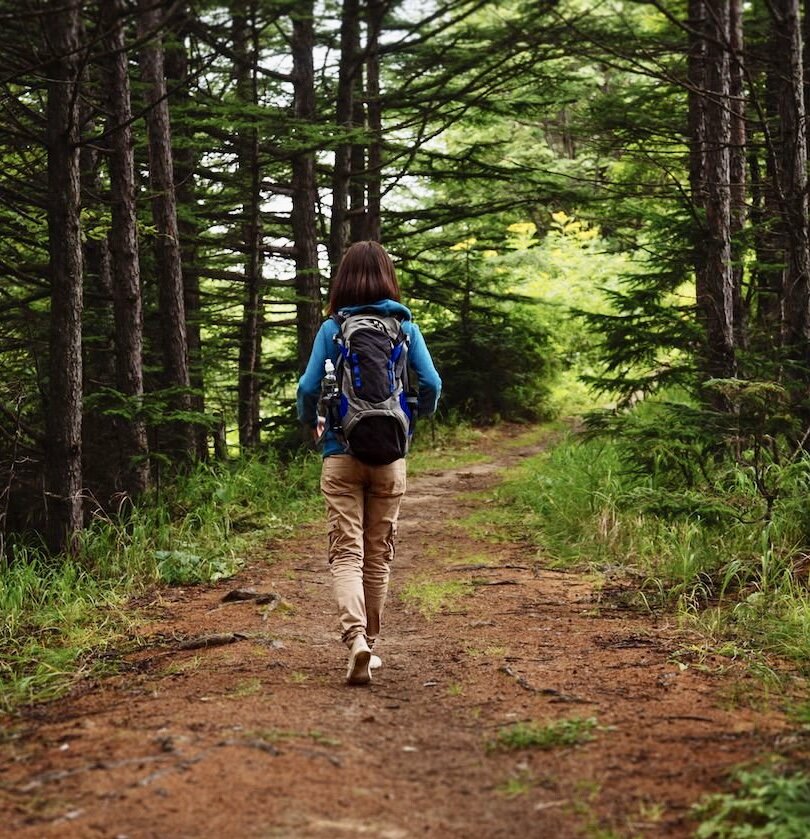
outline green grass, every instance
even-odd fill
[[[459,423],[444,425],[429,420],[418,424],[412,448],[408,456],[408,472],[412,477],[426,472],[450,469],[488,461],[488,455],[480,449],[484,441],[484,433],[467,424]]]
[[[241,681],[232,687],[227,693],[228,698],[238,699],[251,697],[259,694],[262,690],[262,683],[260,679],[256,678],[252,678]]]
[[[126,520],[98,517],[79,536],[77,549],[72,557],[50,557],[36,544],[12,543],[0,559],[0,709],[9,710],[25,703],[50,699],[65,691],[76,680],[112,670],[137,615],[126,605],[129,597],[155,585],[208,583],[234,573],[253,549],[269,537],[287,535],[303,522],[321,514],[316,488],[321,461],[309,454],[285,465],[271,456],[225,464],[202,464],[159,497],[145,498]]]
[[[486,508],[474,511],[458,521],[456,525],[468,537],[477,540],[497,544],[512,541],[522,537],[524,529],[519,511],[513,508],[491,505]]]
[[[517,723],[501,729],[494,740],[488,744],[491,750],[511,750],[530,749],[549,750],[557,748],[577,746],[592,740],[594,730],[597,726],[597,721],[594,717],[580,718],[575,717],[543,724],[535,722]]]
[[[535,784],[535,778],[529,773],[524,771],[510,777],[496,787],[495,791],[499,794],[507,798],[512,799],[526,794],[531,791]]]
[[[733,778],[734,792],[707,796],[694,810],[701,821],[695,833],[697,839],[806,839],[810,823],[810,777],[803,772],[785,773],[774,767],[739,770]]]
[[[453,605],[462,599],[473,594],[474,586],[468,581],[434,581],[424,578],[417,578],[406,583],[401,592],[400,596],[402,601],[411,608],[417,609],[423,616],[430,620],[440,611]]]
[[[765,529],[760,520],[730,514],[731,504],[756,507],[756,491],[744,474],[736,475],[727,500],[694,492],[676,495],[657,486],[653,478],[628,473],[617,443],[609,440],[580,441],[570,437],[552,450],[523,462],[492,495],[503,512],[491,518],[535,544],[546,560],[553,566],[619,572],[633,584],[638,606],[675,608],[688,623],[719,644],[731,641],[743,650],[772,652],[803,662],[810,660],[810,594],[804,577],[796,573],[796,558],[801,556],[803,518],[795,507],[804,494],[803,488],[785,496],[774,508],[773,520]],[[471,518],[469,527],[486,537],[485,526],[480,518]]]

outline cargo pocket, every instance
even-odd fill
[[[337,520],[329,520],[327,536],[328,540],[328,554],[327,556],[328,564],[331,565],[334,558],[336,545],[339,535],[339,524]]]
[[[391,563],[395,558],[396,548],[397,522],[392,522],[385,540],[387,562]]]

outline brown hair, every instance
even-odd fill
[[[375,241],[359,241],[349,247],[343,257],[332,282],[328,310],[329,315],[335,314],[344,307],[370,304],[385,299],[400,300],[400,293],[393,262],[384,248]]]

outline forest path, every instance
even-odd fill
[[[704,792],[719,788],[729,767],[770,749],[787,727],[780,715],[735,704],[734,694],[753,695],[752,681],[707,659],[696,668],[672,659],[689,644],[670,622],[623,608],[588,576],[545,570],[534,549],[487,531],[486,494],[509,468],[544,444],[493,436],[483,442],[489,461],[412,478],[401,518],[400,537],[380,654],[385,664],[369,688],[347,688],[325,561],[323,524],[311,525],[293,539],[266,546],[271,564],[259,557],[234,580],[207,587],[163,590],[145,610],[153,622],[140,628],[145,644],[123,673],[100,681],[71,697],[31,709],[8,730],[0,755],[0,835],[20,837],[363,837],[403,839],[410,837],[684,837],[690,834],[689,808]],[[597,720],[590,742],[541,750],[487,748],[502,728],[520,721],[549,722],[572,718]],[[406,591],[428,594],[455,590],[459,596],[429,618],[401,595]],[[250,587],[280,595],[281,604],[221,603],[228,590]],[[230,645],[179,650],[178,639],[228,632],[244,634]],[[592,724],[573,722],[562,732],[575,733]],[[476,528],[461,524],[475,513]]]

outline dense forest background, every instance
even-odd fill
[[[52,550],[70,549],[90,520],[121,514],[198,463],[300,444],[291,405],[295,385],[320,322],[331,274],[350,241],[380,239],[395,256],[405,293],[422,324],[446,384],[442,411],[458,421],[535,420],[588,402],[580,381],[612,405],[587,419],[591,432],[616,436],[625,470],[648,481],[634,491],[656,510],[710,520],[731,516],[768,530],[781,503],[802,493],[807,474],[810,282],[804,29],[808,19],[797,0],[650,2],[399,2],[395,0],[182,2],[5,2],[2,59],[0,290],[3,326],[0,348],[0,527],[4,534],[41,533]],[[793,544],[807,544],[798,521]]]
[[[409,469],[444,469],[484,457],[490,438],[478,429],[505,421],[542,425],[548,450],[515,466],[489,497],[482,518],[455,523],[471,532],[518,539],[540,566],[585,570],[601,604],[671,616],[692,633],[672,658],[681,669],[718,657],[743,664],[805,729],[810,718],[806,687],[810,657],[810,219],[807,112],[810,77],[810,2],[784,0],[0,0],[0,710],[53,697],[74,682],[113,667],[106,649],[133,643],[133,594],[152,586],[216,582],[316,515],[318,461],[294,418],[295,387],[322,319],[332,274],[351,241],[379,239],[394,256],[405,302],[412,307],[445,382],[438,424],[420,428]],[[806,836],[809,776],[766,769],[738,778],[743,804],[723,800],[701,836],[740,836],[792,818],[792,836]]]

